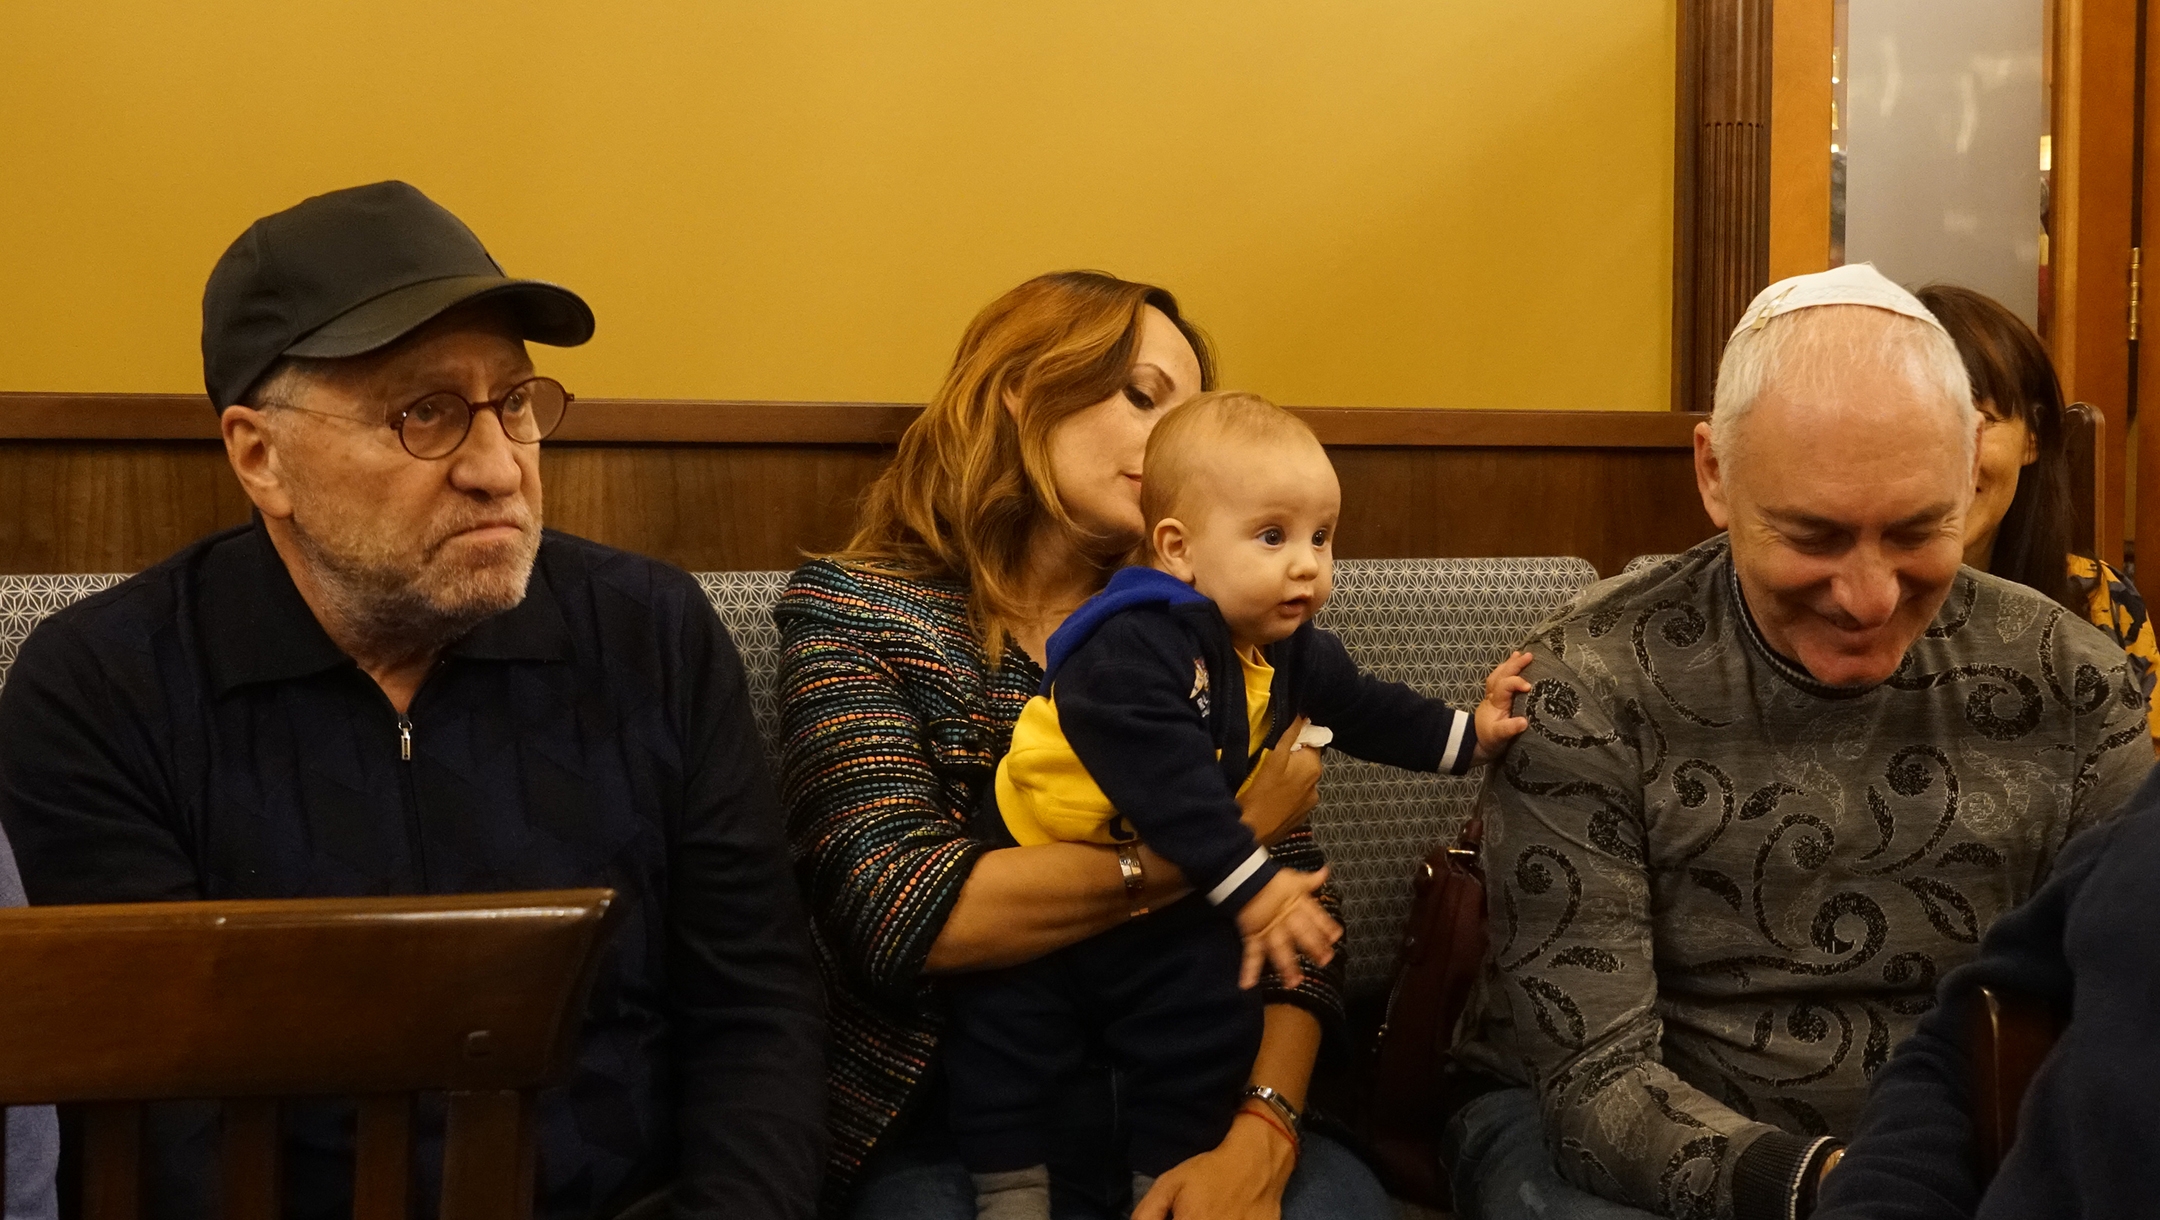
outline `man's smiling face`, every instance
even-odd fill
[[[1915,362],[1882,360],[1883,345],[1864,330],[1903,322],[1885,311],[1854,307],[1836,326],[1851,328],[1850,358],[1826,360],[1814,344],[1814,367],[1779,370],[1735,429],[1737,453],[1717,454],[1709,448],[1707,424],[1698,428],[1698,477],[1712,522],[1730,531],[1732,557],[1746,601],[1766,641],[1825,685],[1865,688],[1886,681],[1940,610],[1962,561],[1962,524],[1974,487],[1973,457],[1958,409],[1915,373]]]

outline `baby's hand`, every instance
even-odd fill
[[[1503,753],[1510,742],[1528,728],[1528,719],[1511,713],[1515,695],[1530,692],[1532,685],[1520,675],[1533,658],[1529,652],[1514,652],[1487,676],[1485,697],[1474,711],[1477,745],[1472,756],[1477,764],[1489,763]]]
[[[1332,958],[1343,929],[1312,896],[1328,877],[1326,868],[1310,873],[1284,867],[1238,913],[1236,923],[1245,940],[1239,986],[1248,990],[1259,983],[1264,964],[1272,964],[1287,986],[1296,987],[1303,982],[1299,953],[1324,966]]]

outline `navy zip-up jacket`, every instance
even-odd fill
[[[663,563],[547,531],[524,600],[446,647],[404,716],[320,627],[260,524],[213,534],[123,584],[54,613],[26,640],[0,694],[0,816],[31,900],[41,904],[457,893],[601,886],[615,889],[622,916],[601,956],[570,1075],[537,1097],[537,1218],[604,1218],[662,1188],[682,1220],[805,1220],[814,1213],[825,1148],[824,1016],[809,934],[737,652],[696,581]],[[351,1117],[345,1102],[288,1104],[282,1163],[285,1220],[337,1220],[351,1215]],[[145,1130],[146,1215],[190,1219],[215,1213],[214,1110],[151,1117]],[[415,1218],[433,1217],[441,1163],[440,1109],[431,1098],[416,1120]]]
[[[2086,832],[2063,849],[2048,884],[1988,930],[1979,958],[1944,977],[1937,1004],[1875,1078],[1857,1133],[1838,1167],[1826,1178],[1815,1220],[2047,1220],[2051,1218],[2148,1216],[2160,1211],[2160,1043],[2154,1036],[2155,997],[2160,994],[2160,939],[2153,880],[2160,869],[2160,770],[2135,792],[2122,816]],[[2018,1113],[2017,1137],[1992,1182],[1983,1186],[1975,1169],[1968,1011],[1982,985],[2047,1004],[2070,1021],[2032,1081]]]
[[[1048,643],[1042,693],[1055,703],[1062,732],[1094,782],[1140,838],[1177,867],[1207,900],[1235,912],[1280,870],[1243,823],[1236,796],[1261,751],[1274,746],[1287,725],[1300,714],[1334,732],[1332,744],[1359,758],[1419,771],[1466,772],[1476,746],[1473,717],[1398,684],[1361,673],[1336,636],[1307,622],[1289,637],[1262,650],[1275,672],[1266,737],[1249,741],[1243,671],[1226,624],[1216,605],[1184,582],[1152,568],[1127,567],[1065,621]]]

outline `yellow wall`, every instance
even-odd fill
[[[541,360],[583,395],[919,401],[933,386],[967,317],[1002,289],[1038,271],[1086,265],[1167,284],[1221,343],[1228,382],[1301,404],[1660,409],[1668,405],[1674,0],[1332,0],[613,0],[11,0],[0,8],[0,390],[199,391],[199,288],[216,255],[254,217],[325,189],[388,177],[409,179],[470,222],[510,272],[558,280],[584,293],[601,321],[591,346]]]

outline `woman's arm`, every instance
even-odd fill
[[[991,850],[970,839],[929,746],[924,716],[871,640],[906,634],[907,620],[870,609],[878,599],[835,568],[813,564],[801,571],[775,613],[783,640],[779,683],[783,794],[791,846],[814,918],[849,971],[874,989],[906,989],[925,971],[959,971],[1020,962],[1099,933],[1128,917],[1124,882],[1113,850],[1071,843]],[[1241,800],[1246,822],[1263,843],[1279,843],[1316,805],[1320,757],[1307,749],[1269,760]],[[1148,905],[1164,905],[1184,893],[1184,880],[1169,863],[1142,849]]]
[[[1056,843],[988,851],[976,861],[930,952],[924,968],[927,973],[949,973],[1014,965],[1098,934],[1130,918],[1128,902],[1115,850],[1095,845]],[[1263,843],[1281,843],[1315,807],[1322,762],[1318,750],[1272,751],[1239,801],[1246,824]],[[1156,910],[1184,896],[1190,889],[1173,864],[1141,846],[1145,906]]]
[[[1302,1112],[1322,1037],[1322,1024],[1310,1010],[1296,1004],[1279,1003],[1266,1006],[1262,1045],[1249,1078],[1249,1085],[1271,1087]]]
[[[1115,927],[1130,917],[1125,885],[1115,849],[1089,844],[1052,843],[988,851],[976,861],[929,953],[924,970],[933,974],[997,968],[1021,963]],[[1141,852],[1145,904],[1151,909],[1174,901],[1188,892],[1181,874],[1170,864],[1143,846]]]
[[[1227,1135],[1216,1148],[1191,1158],[1163,1174],[1132,1213],[1133,1220],[1165,1220],[1174,1213],[1178,1220],[1278,1220],[1282,1194],[1297,1163],[1297,1148],[1260,1108],[1264,1103],[1253,1101],[1242,1106]],[[1322,1036],[1321,1024],[1311,1011],[1294,1004],[1268,1005],[1261,1048],[1248,1081],[1272,1088],[1301,1110]]]
[[[881,626],[864,617],[865,592],[835,572],[806,567],[775,613],[784,638],[779,679],[783,794],[791,846],[812,914],[842,962],[867,987],[892,992],[914,987],[924,970],[960,971],[1023,961],[1100,932],[1127,917],[1127,900],[1114,850],[1064,843],[993,851],[970,839],[929,747],[926,722],[894,671],[868,642],[907,626],[901,619]],[[1249,825],[1263,842],[1280,839],[1315,803],[1319,760],[1310,750],[1264,770],[1242,801]],[[1184,881],[1166,861],[1142,851],[1149,905],[1165,904],[1183,893]]]
[[[802,570],[774,613],[783,637],[778,684],[783,794],[791,850],[810,912],[838,962],[861,987],[902,1002],[912,995],[928,953],[983,847],[969,839],[935,766],[925,721],[892,668],[869,645],[876,635],[875,610],[848,611],[871,599],[844,576],[814,564]],[[898,619],[887,628],[896,635],[908,625]]]

